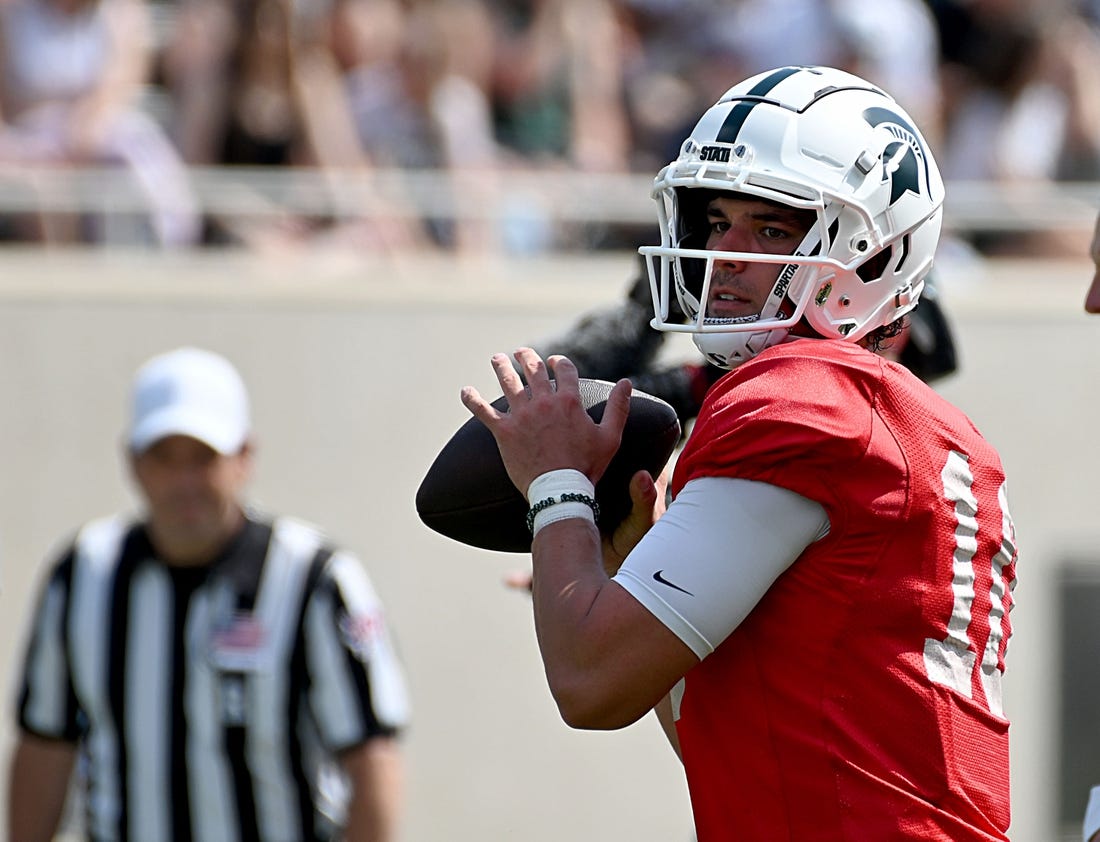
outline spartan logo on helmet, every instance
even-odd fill
[[[875,107],[864,110],[863,117],[873,127],[884,126],[897,140],[888,144],[882,155],[884,166],[883,181],[891,181],[890,206],[894,204],[908,191],[920,196],[922,189],[921,170],[923,170],[923,189],[927,191],[930,178],[928,160],[917,130],[905,117],[886,108]]]

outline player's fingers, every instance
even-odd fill
[[[574,394],[579,393],[579,376],[575,364],[569,359],[562,355],[553,355],[547,358],[547,364],[554,375],[558,391],[568,391]]]
[[[648,471],[640,470],[633,475],[629,485],[629,489],[632,505],[621,529],[627,538],[631,549],[653,525],[663,512],[664,508],[658,487]]]
[[[621,438],[622,430],[624,429],[630,406],[630,398],[632,391],[632,385],[628,379],[622,379],[615,384],[608,397],[601,421],[600,426],[609,432]]]
[[[662,501],[659,500],[659,491],[653,479],[647,471],[641,469],[632,476],[629,485],[629,492],[632,505],[626,516],[615,529],[613,534],[605,542],[603,550],[605,571],[612,575],[655,522],[663,511]]]
[[[649,472],[645,470],[640,470],[632,476],[629,486],[629,491],[633,506],[631,511],[651,511],[658,495],[656,484]]]
[[[461,390],[460,397],[463,404],[474,416],[488,426],[498,420],[503,416],[493,406],[482,397],[476,388],[467,386]]]
[[[546,364],[535,350],[527,347],[521,347],[514,352],[514,357],[523,372],[528,385],[533,393],[547,391],[551,388],[548,369]]]
[[[491,364],[504,394],[510,406],[517,397],[523,394],[525,390],[523,382],[511,364],[506,354],[498,353],[491,356]]]

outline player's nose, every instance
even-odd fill
[[[730,227],[711,241],[711,249],[720,252],[745,253],[750,251],[751,243],[749,233],[735,225]],[[734,258],[718,257],[715,263],[723,266],[744,267],[748,262]]]

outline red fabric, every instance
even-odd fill
[[[902,368],[848,342],[801,339],[769,349],[717,383],[710,392],[674,473],[674,493],[696,476],[730,476],[770,482],[822,503],[830,519],[830,535],[807,549],[727,640],[686,677],[678,725],[699,840],[1003,840],[1009,823],[1008,722],[986,696],[979,673],[988,642],[987,671],[1002,672],[1015,563],[1011,525],[998,500],[1004,476],[998,455],[963,414]],[[961,470],[977,503],[975,545],[973,519],[960,521],[945,472]],[[962,667],[955,682],[933,679],[924,654],[927,646],[945,648]],[[958,647],[943,647],[950,621]]]

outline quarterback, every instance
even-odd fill
[[[968,418],[901,366],[877,354],[918,302],[939,239],[944,187],[920,130],[889,95],[863,79],[827,67],[786,67],[761,74],[733,87],[707,111],[653,186],[663,243],[645,248],[657,330],[689,332],[706,359],[730,371],[710,389],[675,469],[667,512],[653,479],[643,472],[632,479],[633,514],[610,540],[600,541],[592,490],[616,449],[628,408],[629,381],[617,383],[599,425],[590,419],[577,398],[577,368],[565,357],[542,358],[526,347],[513,354],[523,378],[503,353],[491,359],[510,409],[499,413],[474,388],[463,389],[463,403],[494,432],[511,479],[539,508],[532,522],[534,620],[550,689],[566,722],[577,728],[620,729],[656,707],[684,763],[699,840],[1006,840],[1009,821],[1008,722],[1001,693],[1017,554],[1001,460]]]

